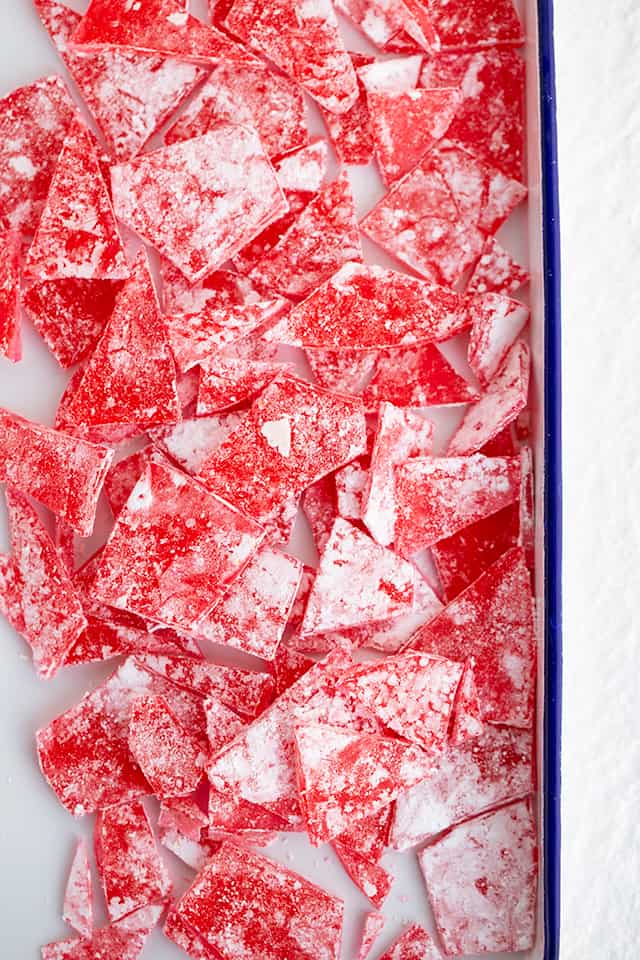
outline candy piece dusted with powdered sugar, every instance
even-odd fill
[[[360,395],[363,391],[375,368],[378,351],[366,351],[354,349],[334,350],[308,348],[305,353],[316,382],[321,386],[332,391]]]
[[[158,853],[150,823],[142,804],[137,801],[132,803],[109,807],[99,811],[95,827],[95,843],[96,859],[110,919],[115,922],[143,907],[163,902],[169,898],[171,891],[171,884],[168,873]]]
[[[404,556],[409,556],[504,508],[519,498],[521,478],[520,458],[491,458],[476,454],[470,457],[425,457],[408,460],[395,468],[395,497],[397,508],[395,530],[396,547]]]
[[[334,842],[334,849],[341,863],[352,881],[375,907],[380,909],[391,889],[393,879],[389,873],[377,864],[371,862],[356,852],[350,849],[339,842]]]
[[[27,233],[35,232],[64,141],[70,127],[79,116],[62,77],[49,76],[30,85],[18,88],[0,100],[0,220],[3,226]]]
[[[136,0],[135,4],[127,0],[91,0],[87,10],[70,39],[69,46],[72,51],[82,54],[116,50],[133,50],[144,53],[150,53],[206,65],[228,59],[244,61],[250,56],[226,35],[189,14],[183,0]]]
[[[241,732],[246,725],[246,720],[241,718],[233,711],[215,697],[208,697],[204,703],[207,725],[207,735],[209,743],[209,756],[215,756],[224,746],[232,741],[237,734]]]
[[[112,168],[112,191],[116,215],[145,241],[153,246],[194,284],[216,270],[271,223],[287,212],[287,204],[256,131],[239,125],[223,124],[205,135],[172,145]]]
[[[98,957],[102,960],[138,960],[153,929],[160,918],[163,908],[158,905],[139,909],[121,920],[95,931],[90,939],[71,939],[43,946],[41,952],[42,960],[94,960]]]
[[[85,840],[81,839],[77,843],[65,890],[63,910],[63,918],[65,922],[80,934],[80,936],[87,939],[91,937],[93,929],[93,896],[91,876],[87,847]]]
[[[535,645],[531,583],[523,552],[520,548],[514,548],[503,555],[436,617],[417,632],[411,640],[411,647],[458,660],[474,657],[475,663],[474,673],[484,720],[527,727],[532,721],[534,703]]]
[[[184,796],[194,791],[202,777],[204,755],[199,745],[181,725],[171,711],[165,698],[159,697],[141,697],[133,703],[129,720],[128,741],[131,752],[157,797],[175,797]]]
[[[382,351],[378,354],[372,378],[361,395],[368,410],[377,408],[378,404],[386,401],[402,408],[417,408],[435,405],[454,405],[465,404],[478,398],[479,394],[454,368],[434,344],[422,344]]]
[[[443,50],[471,50],[484,47],[503,46],[520,46],[524,41],[524,32],[512,0],[450,0],[429,0],[428,9],[433,26],[438,36]]]
[[[95,445],[30,421],[8,411],[0,409],[0,482],[7,482],[22,492],[30,495],[47,507],[82,536],[89,536],[93,529],[98,498],[114,453],[106,447]]]
[[[386,920],[383,914],[375,911],[372,911],[365,916],[365,920],[358,951],[357,960],[367,960],[371,950],[375,942],[385,926]]]
[[[417,86],[420,75],[420,70],[423,59],[421,55],[382,60],[376,60],[357,69],[358,75],[368,93],[387,92],[399,92],[412,89]]]
[[[13,362],[17,362],[22,358],[20,301],[20,268],[21,238],[19,232],[12,230],[0,231],[0,354]]]
[[[197,474],[207,458],[241,422],[242,415],[234,412],[218,414],[208,417],[201,417],[186,419],[173,426],[154,429],[150,433],[153,444],[182,469],[191,474]]]
[[[356,101],[358,94],[357,78],[350,58],[344,47],[334,10],[329,0],[235,0],[225,20],[226,28],[267,58],[297,82],[326,110],[339,114],[346,112]]]
[[[426,931],[421,927],[414,925],[406,930],[388,949],[380,958],[380,960],[442,960],[443,956],[437,945]]]
[[[451,746],[458,746],[470,739],[479,737],[485,728],[482,718],[482,710],[475,681],[474,666],[473,658],[469,658],[466,662],[461,680],[456,693],[451,716],[451,721],[448,738]]]
[[[181,918],[175,907],[172,907],[167,916],[163,931],[166,938],[175,944],[193,960],[220,960],[220,954],[207,944],[193,928]]]
[[[19,626],[32,651],[34,664],[39,675],[45,678],[51,678],[64,663],[69,652],[87,625],[80,600],[66,568],[38,514],[27,498],[11,487],[6,492],[10,536],[14,562],[14,586],[22,611]]]
[[[214,355],[201,361],[196,413],[200,416],[205,416],[226,411],[235,406],[253,400],[285,371],[289,369],[289,365],[274,361],[262,361],[230,356]]]
[[[222,958],[242,957],[246,960],[333,960],[338,960],[342,933],[343,903],[285,867],[234,843],[224,843],[176,905],[175,912]]]
[[[415,569],[407,562],[372,540],[352,524],[337,518],[321,557],[319,569],[310,594],[300,633],[312,635],[386,620],[413,610]]]
[[[336,7],[351,20],[370,41],[382,50],[389,47],[398,34],[407,34],[413,42],[428,51],[438,43],[425,10],[421,10],[414,2],[406,3],[401,0],[338,0]]]
[[[481,384],[486,387],[501,368],[514,342],[525,326],[529,317],[529,308],[520,302],[496,293],[489,293],[473,296],[471,303],[472,324],[468,349],[468,362]]]
[[[183,313],[196,312],[208,305],[213,307],[234,304],[243,304],[252,298],[253,293],[247,279],[226,270],[216,270],[194,285],[169,260],[160,256],[160,274],[162,281],[162,305],[165,313]]]
[[[96,150],[89,131],[78,120],[69,131],[63,145],[37,229],[26,260],[25,271],[29,277],[39,280],[70,278],[90,280],[123,280],[129,275],[125,254]]]
[[[147,446],[120,460],[111,467],[105,481],[104,491],[114,517],[118,515],[128,500],[136,484],[146,469],[152,450],[151,445]]]
[[[375,265],[351,263],[345,265],[292,311],[269,332],[269,338],[275,341],[300,346],[333,349],[357,349],[366,350],[443,340],[456,334],[470,324],[467,300],[451,290],[429,281],[415,278]]]
[[[529,274],[494,237],[489,237],[486,241],[481,254],[473,270],[467,286],[467,293],[472,295],[488,293],[511,295],[529,281]]]
[[[448,955],[519,951],[531,948],[535,939],[537,859],[536,827],[530,803],[524,800],[461,824],[419,854],[419,861],[425,880],[439,935]]]

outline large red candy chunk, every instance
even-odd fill
[[[157,797],[176,797],[188,794],[195,790],[201,778],[204,757],[197,741],[193,740],[171,711],[165,697],[141,697],[134,702],[131,710],[128,739],[130,750]]]
[[[98,498],[114,453],[106,447],[95,445],[35,423],[0,408],[0,482],[7,482],[19,490],[30,495],[47,507],[82,536],[88,536],[92,533]]]
[[[46,945],[42,949],[42,960],[138,960],[150,935],[162,912],[162,906],[142,908],[119,921],[95,931],[89,939],[72,939]]]
[[[356,810],[358,816],[367,816],[388,805],[403,791],[428,776],[431,760],[419,747],[374,734],[362,734],[344,727],[312,722],[300,722],[295,725],[295,738],[300,799],[311,842],[317,845],[334,839],[350,827]]]
[[[428,778],[400,795],[396,801],[390,839],[391,845],[398,850],[405,850],[435,836],[450,827],[499,805],[527,795],[533,791],[533,733],[529,731],[486,725],[482,734],[457,746],[451,744],[436,758]]]
[[[77,112],[63,79],[57,76],[50,76],[14,91],[0,101],[0,220],[3,226],[25,232],[35,232],[64,141],[70,126],[77,118]]]
[[[117,216],[144,240],[153,246],[194,284],[221,266],[272,222],[287,212],[287,204],[256,132],[248,127],[225,124],[202,136],[168,146],[111,169],[114,206]]]
[[[412,565],[372,540],[356,527],[342,519],[337,518],[321,557],[320,566],[309,597],[300,633],[310,635],[383,621],[411,611],[413,607],[416,572]]]
[[[173,942],[193,960],[220,960],[220,954],[206,943],[198,933],[186,922],[182,919],[176,908],[172,907],[167,916],[163,932],[166,938]]]
[[[303,381],[286,375],[277,379],[263,392],[239,426],[218,448],[201,469],[199,476],[207,487],[261,522],[280,516],[284,504],[320,478],[349,462],[364,452],[366,446],[365,421],[360,401],[320,390]]]
[[[512,294],[529,281],[529,274],[494,237],[490,237],[486,240],[482,253],[474,268],[467,286],[467,293],[472,294],[496,293],[507,295]]]
[[[259,60],[251,63],[222,62],[215,67],[204,85],[165,136],[165,143],[170,144],[207,133],[221,123],[240,123],[257,129],[268,156],[278,156],[297,149],[306,144],[308,136],[305,124],[303,91]]]
[[[528,397],[530,372],[530,349],[524,341],[517,341],[505,360],[503,367],[490,383],[486,392],[479,400],[470,406],[457,430],[450,441],[447,452],[448,456],[457,456],[471,454],[483,447],[513,421],[526,406]]]
[[[117,0],[91,0],[89,7],[71,38],[70,48],[80,54],[122,49],[157,54],[205,65],[229,58],[243,60],[249,58],[247,54],[216,28],[206,25],[188,13],[183,0]]]
[[[84,938],[90,938],[93,930],[93,894],[90,868],[86,842],[80,839],[77,844],[68,878],[64,896],[63,917],[64,921],[73,928]]]
[[[87,625],[80,600],[67,571],[50,537],[30,502],[17,490],[9,489],[6,494],[11,542],[14,557],[15,587],[19,595],[22,609],[23,634],[31,647],[35,667],[42,677],[51,678],[64,663],[68,653]]]
[[[35,236],[27,257],[25,269],[28,276],[40,280],[71,278],[90,280],[118,280],[126,278],[129,274],[124,250],[94,144],[88,130],[78,121],[70,130],[64,143]]]
[[[488,293],[473,297],[471,303],[472,324],[468,349],[468,362],[481,384],[486,387],[501,368],[514,342],[522,331],[529,318],[529,309],[519,301],[494,293]]]
[[[272,340],[299,346],[333,349],[357,349],[366,350],[443,340],[453,336],[470,323],[467,300],[453,291],[429,281],[415,278],[374,265],[351,263],[345,265],[273,328],[268,335]]]
[[[429,0],[429,14],[443,49],[464,50],[496,46],[520,46],[524,41],[523,29],[512,0]]]
[[[135,424],[141,427],[157,424],[172,423],[180,419],[180,407],[177,393],[174,362],[169,347],[167,332],[160,312],[146,253],[141,250],[132,268],[132,275],[118,295],[113,313],[102,336],[84,369],[81,380],[73,392],[67,408],[67,416],[76,423],[89,426]]]
[[[302,565],[299,560],[275,550],[269,546],[265,546],[254,556],[245,569],[234,581],[220,603],[200,624],[199,632],[210,641],[239,649],[269,661],[273,660],[283,636],[296,595],[302,572]]]
[[[223,960],[306,960],[339,960],[343,913],[342,902],[286,868],[243,847],[226,842],[205,867],[175,908],[179,917],[204,939]]]
[[[385,184],[390,185],[413,169],[435,143],[444,136],[463,98],[456,87],[433,89],[414,89],[390,92],[368,92],[368,102],[377,159]]]
[[[95,843],[96,859],[110,920],[117,921],[143,907],[164,902],[171,894],[171,884],[168,873],[158,852],[149,820],[142,804],[138,801],[132,803],[108,807],[99,811],[95,827]]]
[[[199,620],[218,602],[225,587],[245,566],[261,542],[264,534],[258,525],[178,471],[156,463],[150,463],[118,517],[114,530],[101,556],[94,586],[96,596],[103,602],[186,632],[193,632]]]
[[[81,19],[81,15],[56,0],[33,0],[42,21],[104,137],[111,155],[120,159],[128,159],[135,156],[189,94],[204,72],[194,65],[124,50],[114,50],[88,55],[77,54],[70,47],[69,42]]]
[[[521,478],[520,458],[491,458],[476,454],[470,457],[427,457],[411,459],[395,468],[395,493],[397,505],[395,536],[397,549],[404,555],[409,556],[500,510],[519,498]]]
[[[363,260],[353,197],[347,173],[343,171],[334,182],[323,188],[307,206],[271,250],[260,259],[251,272],[250,278],[257,287],[275,291],[288,298],[302,298],[327,279],[346,263]]]
[[[366,409],[375,409],[379,403],[388,402],[403,408],[416,408],[434,405],[454,405],[465,404],[478,398],[479,394],[454,368],[434,344],[427,344],[380,351],[376,361],[373,376],[362,394]]]
[[[333,113],[341,114],[350,109],[358,98],[357,78],[350,58],[344,47],[333,7],[329,0],[235,0],[226,18],[225,25],[233,35],[237,36],[265,56],[296,81],[324,108]]]
[[[460,825],[419,854],[419,862],[424,875],[440,938],[448,955],[519,951],[531,948],[535,937],[537,862],[536,829],[530,802],[521,801]]]
[[[419,630],[412,639],[411,646],[460,661],[474,656],[476,682],[485,720],[525,727],[531,724],[534,704],[535,644],[531,580],[522,549],[514,548],[506,553],[454,600],[434,619]]]
[[[413,925],[402,934],[380,958],[380,960],[442,960],[443,955],[436,944],[425,930],[417,925]]]
[[[379,865],[371,862],[361,855],[340,843],[336,842],[334,846],[335,851],[349,877],[373,905],[380,909],[390,890],[394,879]]]
[[[0,356],[4,356],[17,363],[22,357],[20,318],[20,268],[21,236],[16,230],[0,231]]]

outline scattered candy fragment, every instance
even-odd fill
[[[494,293],[511,295],[529,281],[529,274],[494,237],[489,237],[477,262],[472,273],[467,286],[467,292],[471,294]]]
[[[198,390],[196,411],[199,416],[205,416],[226,411],[239,404],[252,400],[265,390],[288,367],[279,362],[261,361],[220,355],[204,359],[200,364],[200,380]]]
[[[520,302],[495,293],[488,293],[473,297],[471,303],[472,322],[468,352],[468,362],[481,384],[486,387],[500,369],[514,342],[522,331],[528,320],[530,310]]]
[[[411,39],[428,50],[432,43],[438,43],[431,29],[426,37],[420,27],[425,25],[416,22],[411,12],[412,7],[401,0],[337,0],[336,5],[339,10],[351,19],[367,38],[382,50],[386,49],[397,35],[404,32],[410,35]]]
[[[480,736],[485,728],[482,718],[482,710],[475,681],[474,666],[473,658],[469,658],[466,662],[461,680],[456,693],[451,716],[451,722],[448,739],[451,746],[458,746],[470,739]]]
[[[373,911],[366,915],[358,953],[357,960],[367,960],[374,943],[383,929],[386,921],[384,915],[381,913]]]
[[[104,491],[115,519],[125,505],[138,481],[145,471],[151,452],[152,447],[146,446],[119,461],[111,467],[105,481]]]
[[[380,352],[375,363],[373,376],[362,394],[366,409],[374,409],[378,403],[388,402],[402,408],[411,407],[416,408],[434,405],[452,405],[465,404],[478,398],[479,394],[451,365],[438,348],[432,344],[403,347]]]
[[[72,939],[46,945],[42,949],[42,960],[112,960],[138,960],[147,940],[160,917],[163,908],[158,906],[154,908],[146,907],[132,913],[121,920],[95,931],[90,939]]]
[[[81,935],[80,936],[87,939],[91,937],[93,929],[93,898],[91,874],[86,843],[84,840],[78,840],[76,847],[65,890],[63,913],[63,920]]]
[[[366,351],[355,349],[332,350],[307,348],[305,353],[316,382],[321,386],[332,391],[359,395],[363,393],[363,389],[370,379],[375,367],[379,351]]]
[[[0,231],[0,356],[4,356],[17,363],[22,357],[20,315],[20,255],[21,241],[20,234],[14,230]]]
[[[246,721],[240,717],[215,697],[209,697],[204,703],[207,726],[207,734],[211,756],[215,756],[226,744],[231,742],[235,737],[246,725]]]
[[[157,797],[177,797],[186,795],[195,790],[202,776],[203,756],[197,743],[191,739],[188,731],[183,728],[172,713],[164,697],[141,697],[133,703],[129,720],[128,743],[132,754]]]
[[[334,849],[347,873],[353,882],[374,906],[380,909],[390,890],[394,879],[380,866],[367,860],[358,853],[338,842],[334,842]]]
[[[380,960],[442,960],[443,955],[436,944],[425,930],[417,925],[413,925],[404,932],[380,958]]]
[[[423,59],[420,55],[375,61],[358,69],[358,75],[368,93],[385,92],[397,92],[411,89],[416,87],[420,76],[420,70]]]

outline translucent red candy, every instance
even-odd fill
[[[474,296],[471,303],[472,323],[468,351],[468,362],[481,384],[486,387],[501,368],[514,342],[528,321],[529,309],[520,302],[496,293],[486,293]]]
[[[529,281],[529,274],[494,237],[488,237],[482,252],[472,272],[467,288],[468,294],[497,293],[511,295]]]
[[[177,797],[186,795],[194,791],[202,777],[204,757],[199,745],[182,726],[172,712],[165,698],[159,697],[141,697],[133,703],[129,722],[128,741],[131,752],[157,797]]]
[[[14,230],[0,231],[0,356],[4,356],[17,363],[22,357],[20,311],[20,251],[21,243],[20,234]]]
[[[386,920],[383,914],[378,912],[371,912],[366,915],[358,952],[357,960],[366,960],[374,943],[385,926]]]
[[[521,45],[524,41],[523,29],[512,0],[430,0],[428,5],[429,13],[433,26],[443,49],[462,50],[483,47]]]
[[[402,934],[380,958],[380,960],[442,960],[443,955],[437,945],[427,931],[416,925],[412,925]]]
[[[142,908],[119,921],[95,931],[90,939],[72,939],[46,945],[42,949],[42,960],[94,960],[98,957],[102,960],[138,960],[150,935],[162,912],[162,906]]]
[[[371,903],[379,909],[389,893],[394,879],[379,865],[371,862],[359,854],[340,843],[336,842],[334,847],[339,859],[353,883],[358,887]]]
[[[84,938],[90,938],[93,930],[93,897],[91,875],[86,844],[85,840],[79,840],[76,847],[65,891],[63,911],[63,920],[72,927]]]
[[[373,376],[362,394],[367,409],[375,409],[379,403],[388,402],[400,407],[424,407],[434,405],[452,405],[465,404],[478,398],[479,394],[454,368],[434,344],[428,343],[424,345],[413,345],[380,352],[375,363]]]

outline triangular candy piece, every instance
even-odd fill
[[[40,280],[71,278],[90,280],[121,280],[130,275],[124,250],[94,144],[88,131],[78,122],[70,131],[64,143],[35,236],[26,260],[25,271],[30,277]]]
[[[471,50],[483,47],[502,46],[520,46],[524,41],[523,29],[512,0],[429,0],[429,14],[434,28],[439,38],[443,50]]]
[[[257,524],[177,470],[152,462],[135,487],[125,507],[119,515],[113,531],[101,556],[94,585],[95,594],[102,602],[192,634],[198,622],[221,598],[222,591],[245,566],[263,538],[263,532]]]
[[[288,366],[279,362],[261,361],[229,356],[214,357],[201,361],[196,411],[199,416],[206,416],[224,411],[239,404],[252,400],[269,386]]]
[[[15,585],[19,592],[24,620],[24,635],[32,649],[34,664],[39,674],[46,678],[52,677],[63,664],[68,653],[87,625],[80,600],[67,571],[36,511],[23,495],[12,489],[6,491],[10,535],[15,565]]]
[[[21,238],[20,233],[14,230],[0,231],[0,356],[4,356],[13,362],[17,362],[22,358],[20,303],[20,272]]]
[[[247,725],[245,720],[241,718],[233,711],[214,697],[206,699],[204,703],[207,725],[207,735],[209,743],[209,753],[211,757],[215,756],[220,750],[234,739]],[[210,823],[207,818],[206,824]]]
[[[163,930],[164,936],[178,947],[193,960],[220,960],[220,954],[207,944],[193,928],[180,917],[174,905],[169,911]]]
[[[93,929],[93,897],[91,875],[86,842],[82,839],[77,843],[65,890],[63,912],[63,918],[65,922],[79,933],[82,938],[90,939]]]
[[[67,132],[79,115],[63,79],[58,76],[51,76],[15,90],[0,101],[0,220],[3,226],[27,233],[35,232]]]
[[[480,257],[475,266],[467,286],[467,293],[471,295],[489,293],[495,293],[509,296],[529,281],[529,274],[527,270],[514,260],[510,253],[499,244],[495,237],[489,237],[486,241]]]
[[[355,102],[358,96],[357,78],[350,58],[344,47],[335,13],[330,0],[317,0],[311,7],[303,0],[236,0],[226,18],[225,25],[229,31],[266,57],[298,83],[326,110],[339,114],[346,112]]]
[[[456,694],[451,717],[451,723],[449,733],[449,743],[454,747],[481,735],[484,729],[484,724],[482,718],[482,710],[475,681],[474,662],[470,658],[465,665],[464,671]]]
[[[71,399],[68,415],[78,423],[87,425],[114,424],[135,424],[141,427],[178,421],[181,415],[176,386],[174,362],[169,349],[166,327],[160,313],[146,254],[142,250],[132,268],[132,275],[118,296],[113,314],[84,371],[82,378]]]
[[[184,796],[193,792],[201,781],[204,756],[197,742],[192,739],[173,714],[164,697],[141,697],[133,704],[129,722],[128,741],[131,752],[157,798]]]
[[[382,402],[379,407],[376,431],[367,483],[363,495],[362,520],[375,540],[385,546],[390,546],[394,541],[396,518],[395,477],[394,467],[411,457],[423,456],[431,452],[434,428],[432,423],[413,413],[395,407],[390,403]]]
[[[95,931],[89,939],[72,939],[42,946],[42,960],[97,960],[139,960],[146,943],[163,910],[161,906],[143,908],[114,923]]]
[[[321,386],[332,391],[357,395],[363,393],[364,386],[370,378],[375,366],[379,351],[345,350],[332,350],[308,348],[305,352],[316,382]]]
[[[386,919],[382,913],[373,911],[366,915],[356,960],[367,960],[373,945],[382,931],[386,923]]]
[[[174,828],[188,838],[196,841],[200,840],[203,831],[208,825],[208,818],[193,797],[186,797],[182,798],[169,798],[161,801],[158,819],[158,827]]]
[[[428,23],[428,18],[423,10],[419,23],[412,14],[412,5],[406,4],[400,0],[337,0],[336,5],[337,9],[349,18],[367,38],[381,50],[386,50],[398,34],[406,33],[411,39],[415,48],[416,43],[429,51],[433,45],[437,45],[437,39]]]
[[[197,312],[208,305],[212,307],[241,304],[245,303],[252,294],[251,286],[245,278],[226,270],[216,270],[194,285],[171,263],[165,257],[160,257],[160,274],[162,281],[162,305],[165,313],[182,313]]]
[[[521,548],[514,548],[506,553],[454,600],[434,619],[419,630],[411,640],[411,647],[458,660],[474,657],[475,663],[475,677],[484,719],[494,723],[503,723],[526,727],[531,723],[534,703],[535,659],[535,639],[530,575]]]
[[[310,840],[316,846],[335,838],[350,826],[355,810],[362,816],[367,816],[388,805],[402,792],[428,775],[431,761],[423,751],[400,741],[372,734],[361,734],[348,729],[323,723],[306,722],[295,724],[295,736],[299,790]]]
[[[402,851],[431,839],[452,826],[504,803],[527,795],[534,790],[533,732],[488,724],[480,736],[455,746],[451,744],[436,758],[428,778],[400,795],[396,801],[390,839],[391,847]]]
[[[520,302],[496,293],[487,293],[473,297],[471,303],[472,324],[468,349],[468,362],[481,384],[486,387],[501,368],[514,342],[525,326],[529,317],[529,308]]]
[[[118,515],[128,500],[136,484],[145,471],[153,447],[149,445],[120,460],[111,467],[105,481],[104,491],[114,518]]]
[[[461,824],[418,855],[439,934],[447,955],[525,951],[533,946],[536,931],[537,845],[536,827],[530,802],[521,801]]]
[[[526,406],[528,397],[530,372],[530,349],[524,341],[517,341],[509,353],[500,372],[492,380],[485,394],[476,402],[470,405],[463,419],[449,443],[447,456],[469,455],[483,447],[513,421]]]
[[[33,0],[42,21],[104,137],[111,155],[122,160],[135,156],[185,99],[206,73],[194,65],[124,50],[111,50],[93,55],[76,54],[68,44],[82,17],[67,6],[54,0]]]
[[[301,629],[302,634],[315,634],[357,626],[370,622],[383,621],[411,610],[413,606],[415,570],[410,564],[376,543],[354,526],[339,517],[335,522],[329,539],[323,551],[318,572],[311,591]],[[345,590],[345,584],[349,584],[349,590]]]
[[[105,808],[99,812],[95,827],[95,839],[96,859],[109,916],[112,921],[118,921],[135,910],[167,900],[171,892],[171,884],[168,873],[158,853],[150,823],[141,802],[137,801],[130,804]]]
[[[374,864],[379,862],[388,844],[389,831],[392,812],[392,805],[366,817],[358,817],[345,832],[338,836],[336,840],[349,849],[355,851]]]
[[[238,505],[241,509],[261,522],[279,516],[283,505],[321,477],[349,462],[364,451],[366,444],[364,415],[359,401],[322,391],[294,377],[283,375],[271,384],[256,401],[239,426],[211,456],[200,472],[201,481],[212,491]]]
[[[276,697],[283,693],[309,669],[313,666],[314,661],[295,651],[285,644],[281,643],[271,664],[276,686]]]
[[[368,93],[389,92],[398,92],[412,89],[417,86],[420,75],[420,70],[423,59],[421,55],[416,55],[382,60],[373,60],[371,63],[358,68],[358,76]]]
[[[313,539],[318,555],[322,554],[330,536],[335,521],[338,516],[337,499],[335,484],[331,476],[327,476],[308,487],[304,492],[301,504],[303,512],[311,529]],[[315,570],[311,579],[315,579]],[[303,604],[306,606],[306,596]]]
[[[340,949],[344,906],[342,902],[285,867],[246,848],[232,843],[225,843],[209,862],[177,904],[175,909],[180,918],[199,934],[219,956],[231,956],[228,944],[237,944],[243,960],[316,960],[337,960]]]
[[[360,262],[362,258],[359,229],[348,174],[344,172],[313,199],[275,245],[256,265],[251,272],[250,279],[257,287],[275,291],[285,297],[300,299],[316,288],[347,262]]]
[[[270,340],[298,346],[334,349],[358,349],[367,350],[448,339],[470,323],[466,299],[449,289],[427,280],[422,280],[375,265],[349,263],[342,267],[333,277],[326,281],[268,333]]]
[[[443,960],[443,955],[438,947],[426,930],[416,924],[406,929],[403,933],[388,949],[380,958],[380,960]]]
[[[382,351],[378,354],[373,376],[362,394],[363,400],[368,410],[376,408],[378,404],[386,401],[402,408],[417,408],[435,405],[454,405],[465,404],[478,398],[479,394],[454,368],[434,344],[423,344]]]
[[[365,88],[358,77],[359,97],[346,113],[338,114],[323,111],[323,118],[339,162],[352,165],[365,165],[373,158],[374,147]],[[350,56],[355,69],[373,62],[373,58],[351,51]]]
[[[470,457],[447,458],[443,457],[415,458],[395,468],[395,495],[397,507],[395,534],[396,547],[403,556],[411,556],[423,549],[502,509],[519,498],[521,477],[520,458],[490,458],[477,454]]]
[[[190,15],[183,0],[138,0],[134,4],[128,0],[92,0],[71,39],[70,48],[80,54],[123,49],[155,54],[205,65],[228,59],[243,60],[249,59],[249,55],[220,31]]]
[[[415,743],[430,754],[437,753],[446,739],[455,697],[463,672],[463,664],[419,654],[407,653],[397,657],[389,657],[380,662],[361,665],[352,669],[340,680],[338,689],[352,696],[388,728],[404,739]]]
[[[352,881],[375,907],[380,909],[391,889],[393,877],[379,865],[368,860],[356,852],[338,842],[334,842],[334,849],[345,870]]]
[[[236,412],[183,420],[174,426],[153,430],[150,435],[155,447],[186,472],[193,475],[197,474],[205,461],[213,452],[236,428],[242,420],[242,415]]]
[[[305,121],[303,91],[288,79],[270,69],[267,64],[256,60],[255,63],[222,62],[215,67],[204,84],[165,136],[165,142],[169,144],[205,134],[222,122],[241,123],[256,129],[268,155],[273,157],[291,152],[306,144],[308,137]]]
[[[390,185],[412,170],[437,141],[444,136],[462,100],[461,94],[455,87],[428,89],[421,88],[395,92],[368,93],[368,101],[376,153],[382,175],[386,184]]]
[[[216,270],[271,223],[287,211],[286,201],[256,131],[247,127],[225,124],[202,136],[163,148],[111,169],[114,207],[118,217],[145,241],[153,246],[194,284]]]

